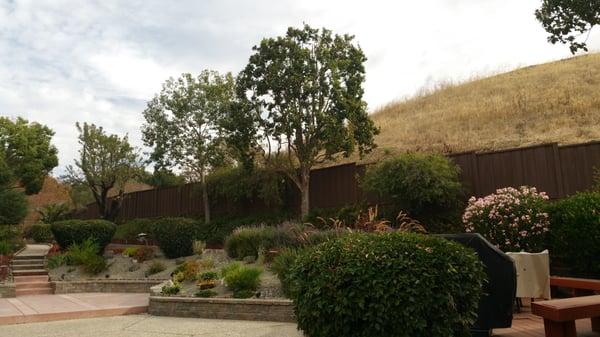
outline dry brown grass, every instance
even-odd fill
[[[419,95],[408,100],[393,102],[374,112],[372,118],[381,129],[381,134],[375,138],[379,148],[364,160],[371,161],[393,153],[408,151],[462,152],[472,150],[495,150],[550,142],[577,143],[600,139],[600,54],[588,55],[520,69],[506,73],[457,85],[444,86],[433,92]]]

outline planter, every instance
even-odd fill
[[[294,311],[292,301],[288,300],[244,299],[216,298],[200,298],[178,297],[150,296],[149,314],[159,316],[188,317],[214,319],[222,319],[281,322],[295,322]]]

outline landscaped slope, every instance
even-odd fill
[[[381,133],[376,139],[379,149],[374,156],[379,156],[386,152],[395,152],[407,150],[430,150],[448,152],[460,152],[468,150],[491,150],[523,146],[548,142],[577,143],[600,139],[600,54],[588,55],[520,69],[507,73],[445,88],[401,102],[394,102],[374,112],[372,117],[381,129]]]

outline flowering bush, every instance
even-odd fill
[[[467,232],[477,232],[504,251],[540,251],[543,247],[545,234],[548,232],[549,222],[548,214],[544,210],[545,203],[548,198],[545,192],[539,192],[533,187],[522,186],[518,189],[510,187],[499,189],[495,193],[482,198],[471,197],[462,219]]]

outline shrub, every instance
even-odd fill
[[[146,271],[145,273],[146,277],[159,273],[165,270],[165,265],[160,262],[156,261],[152,263]]]
[[[164,285],[161,290],[163,295],[165,295],[169,296],[178,294],[180,292],[181,288],[180,284],[176,282],[175,282],[171,285]]]
[[[74,244],[81,243],[88,239],[92,239],[99,245],[99,252],[103,251],[105,247],[109,244],[116,230],[116,226],[114,223],[104,220],[67,220],[65,221],[61,221],[51,224],[51,230],[56,240],[61,247],[68,247]]]
[[[166,218],[162,219],[157,219],[154,225],[154,234],[161,250],[162,250],[166,257],[171,258],[176,258],[184,256],[188,256],[193,254],[193,244],[196,232],[197,221],[185,218]]]
[[[326,336],[396,336],[401,337],[424,336],[470,336],[470,328],[477,318],[477,309],[485,274],[481,263],[473,251],[460,245],[441,238],[417,234],[393,232],[380,234],[355,233],[336,240],[332,240],[304,251],[295,259],[290,272],[295,288],[293,299],[299,328],[309,337]]]
[[[14,253],[23,247],[24,247],[24,241],[22,238],[22,232],[20,226],[8,226],[0,225],[0,242],[4,242],[2,244],[3,248],[1,249],[6,253],[3,255],[10,255]]]
[[[204,272],[199,275],[198,279],[201,280],[205,281],[210,280],[217,280],[219,279],[219,275],[217,272],[211,271],[207,271],[209,272]]]
[[[207,298],[214,297],[218,295],[218,293],[210,289],[200,289],[202,290],[198,290],[194,295],[196,297]]]
[[[138,249],[137,247],[128,247],[124,249],[122,255],[129,257],[132,257],[137,253]]]
[[[310,210],[308,215],[304,218],[304,222],[312,224],[318,228],[324,229],[331,228],[331,224],[329,220],[332,219],[339,220],[341,225],[345,227],[352,226],[355,222],[360,214],[363,207],[356,205],[352,206],[347,206],[339,208],[315,209]]]
[[[5,189],[0,186],[0,225],[17,225],[26,217],[28,209],[28,204],[24,193],[14,189]]]
[[[545,211],[547,196],[544,192],[538,193],[535,188],[522,186],[518,189],[510,187],[496,190],[496,193],[477,199],[473,197],[469,200],[468,205],[462,217],[466,232],[477,232],[504,251],[539,251],[543,249],[545,236],[549,226],[548,215]]]
[[[368,169],[362,181],[363,189],[395,204],[391,211],[390,217],[395,216],[401,210],[406,211],[411,216],[427,224],[429,232],[439,232],[442,228],[437,228],[436,224],[450,221],[455,213],[458,217],[462,203],[463,189],[459,177],[460,170],[458,166],[442,155],[436,154],[414,153],[406,153],[394,158],[385,160]]]
[[[81,244],[77,243],[70,246],[66,254],[66,262],[70,265],[82,266],[83,271],[89,274],[95,275],[101,272],[107,268],[106,261],[102,256],[98,255],[100,250],[98,243],[91,238],[84,240]]]
[[[42,207],[37,210],[40,216],[40,221],[43,223],[50,224],[57,221],[61,221],[67,219],[71,212],[71,208],[68,204],[64,203],[56,203],[54,204],[50,204]]]
[[[270,266],[271,271],[276,274],[281,284],[281,288],[284,295],[289,298],[293,297],[294,288],[292,279],[290,277],[290,270],[297,257],[301,254],[301,251],[294,249],[286,249],[278,254],[274,259]]]
[[[206,247],[206,243],[203,241],[198,241],[198,240],[193,242],[193,248],[194,254],[198,255],[202,255],[204,250]]]
[[[154,251],[152,248],[145,246],[138,248],[133,257],[136,261],[141,263],[148,260],[152,259],[154,256]]]
[[[0,243],[0,255],[11,255],[13,252],[11,243],[5,240],[1,240]]]
[[[147,238],[154,239],[154,224],[160,219],[144,218],[130,220],[117,226],[116,232],[114,238],[134,242],[138,241],[138,234],[143,233],[147,234]]]
[[[33,239],[37,243],[46,243],[51,242],[55,239],[50,228],[50,225],[46,223],[37,223],[30,226],[26,231],[26,237]]]
[[[96,255],[92,257],[90,257],[84,261],[82,266],[84,272],[92,275],[96,275],[103,271],[107,269],[107,266],[106,261],[102,256]]]
[[[55,269],[67,263],[67,256],[63,254],[54,254],[56,255],[49,256],[47,259],[47,265],[49,269]]]
[[[235,262],[223,268],[221,272],[228,289],[232,290],[234,297],[240,298],[247,298],[252,296],[243,296],[250,292],[255,292],[258,288],[260,284],[260,278],[262,271],[260,268],[244,266],[239,263]],[[241,296],[239,297],[236,294]]]
[[[258,259],[260,249],[268,250],[274,248],[293,246],[298,245],[298,239],[290,228],[280,227],[260,226],[258,227],[241,227],[236,229],[225,241],[225,250],[230,257],[239,259],[250,256]]]
[[[550,205],[548,209],[551,223],[550,228],[550,245],[553,250],[553,258],[569,267],[579,277],[600,278],[600,265],[597,260],[600,255],[600,192],[577,193],[578,194],[556,202]]]

